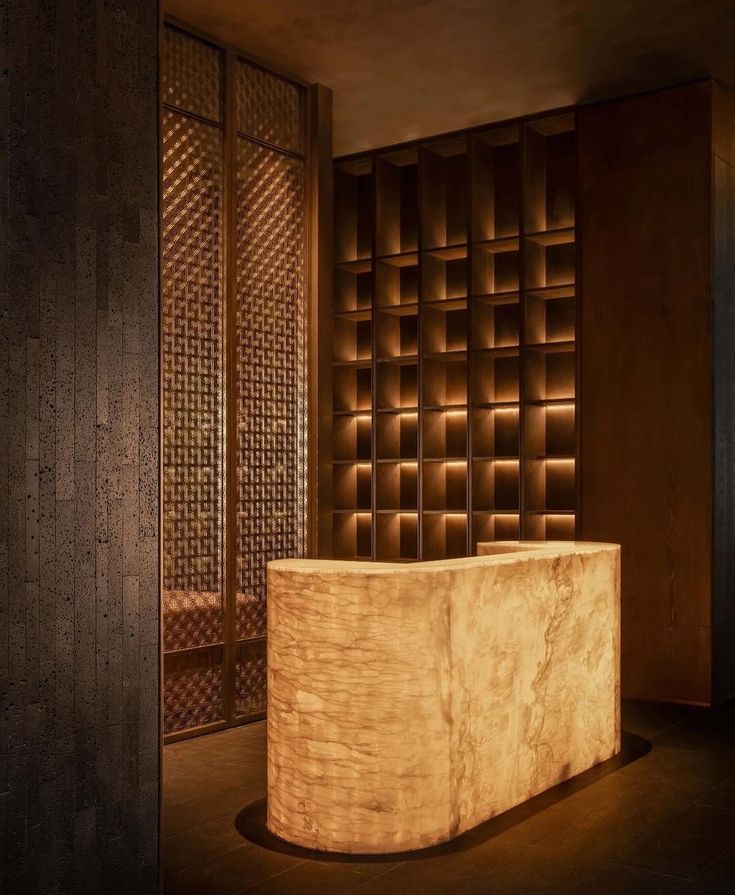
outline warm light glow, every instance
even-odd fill
[[[401,568],[376,562],[340,575],[340,564],[329,560],[282,560],[269,563],[268,724],[267,827],[280,838],[306,848],[345,853],[393,853],[444,842],[617,754],[620,748],[619,677],[619,550],[618,546],[549,543],[502,545],[480,541],[475,557],[414,563]],[[447,514],[431,526],[433,538],[462,541],[464,516]],[[414,535],[415,517],[400,529]]]
[[[546,412],[559,411],[573,411],[575,408],[575,403],[572,401],[568,402],[542,405]]]

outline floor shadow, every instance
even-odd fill
[[[643,737],[623,731],[621,752],[616,756],[487,821],[446,843],[419,850],[376,855],[352,854],[311,850],[290,844],[270,833],[266,827],[266,800],[262,799],[248,805],[240,811],[235,820],[235,827],[245,839],[252,843],[269,850],[296,857],[324,862],[355,863],[392,863],[396,861],[414,861],[464,851],[489,840],[649,753],[651,749],[651,743]]]

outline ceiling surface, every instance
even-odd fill
[[[735,0],[515,0],[208,0],[164,0],[166,12],[260,59],[312,82],[321,82],[334,91],[334,150],[338,155],[571,104],[622,95],[710,75],[735,86]]]

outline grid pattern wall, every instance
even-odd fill
[[[163,396],[164,418],[163,533],[164,555],[164,722],[167,735],[263,713],[265,705],[266,564],[270,559],[304,553],[306,523],[306,415],[305,182],[303,89],[167,24],[164,39],[162,150],[163,156]],[[233,121],[224,120],[226,65],[232,65],[236,112]],[[232,246],[231,257],[225,263],[225,246]],[[232,170],[225,169],[225,158],[232,158]]]
[[[561,114],[430,140],[414,146],[368,153],[336,162],[333,376],[333,555],[339,558],[410,561],[462,556],[475,551],[478,540],[574,538],[576,522],[576,333],[577,299],[575,241],[576,148],[574,114]]]

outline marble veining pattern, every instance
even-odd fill
[[[613,544],[481,544],[476,558],[406,565],[297,560],[282,560],[269,564],[268,641],[268,826],[286,840],[311,848],[358,853],[390,852],[425,847],[448,839],[615,754],[619,749],[619,548]]]

